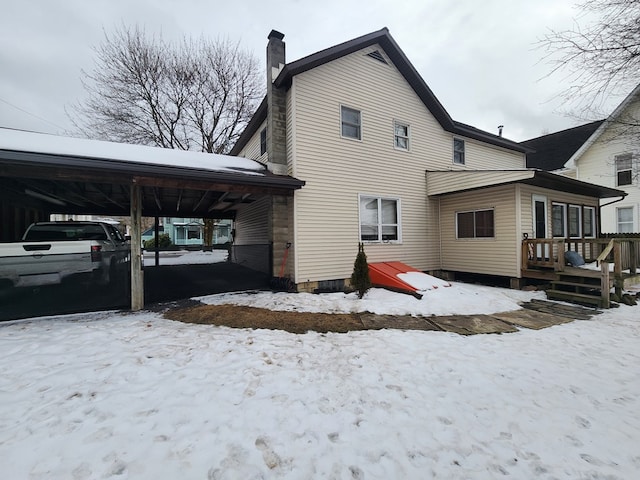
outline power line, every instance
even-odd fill
[[[0,97],[0,101],[24,113],[40,120],[64,131],[66,127],[63,127],[52,122],[44,118],[30,112],[7,101]]]

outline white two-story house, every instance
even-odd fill
[[[640,135],[640,84],[629,94],[607,119],[588,125],[597,125],[596,129],[586,138],[576,151],[567,158],[562,166],[556,165],[558,173],[569,175],[580,180],[623,190],[627,195],[618,201],[602,201],[601,215],[602,233],[640,233]],[[566,130],[555,135],[565,135]]]
[[[526,146],[453,120],[385,28],[287,64],[282,33],[271,31],[267,48],[267,95],[231,153],[264,162],[272,172],[291,175],[307,183],[291,197],[273,196],[240,208],[235,220],[234,245],[240,248],[254,243],[272,244],[272,270],[276,275],[286,262],[283,271],[302,291],[342,287],[351,275],[359,243],[364,243],[369,262],[401,261],[423,271],[439,274],[463,272],[507,277],[517,284],[523,277],[522,238],[550,238],[552,233],[552,204],[557,203],[574,206],[580,235],[592,238],[598,234],[599,198],[621,197],[619,190],[594,185],[551,173],[526,169],[526,155],[533,150]]]

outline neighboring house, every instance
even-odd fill
[[[181,246],[202,246],[204,241],[204,221],[199,218],[185,218],[163,217],[161,226],[159,224],[159,232],[167,234],[174,245]],[[214,245],[228,243],[231,239],[231,220],[224,219],[215,221],[214,226],[212,242]],[[154,238],[154,226],[142,232],[142,240],[145,241]]]
[[[622,192],[546,172],[526,169],[526,155],[533,152],[529,147],[453,120],[385,28],[327,49],[291,63],[285,61],[283,34],[272,30],[267,48],[267,95],[231,153],[264,162],[273,173],[288,174],[307,182],[292,198],[274,197],[239,208],[235,223],[234,250],[257,244],[272,244],[271,271],[278,273],[290,243],[285,272],[302,291],[342,287],[349,280],[360,241],[364,243],[369,262],[401,261],[423,271],[435,273],[464,272],[509,277],[517,286],[526,275],[523,238],[552,238],[552,204],[561,203],[572,213],[571,236],[596,237],[599,198],[619,197]]]
[[[534,148],[540,152],[548,149],[558,151],[555,147],[565,141],[575,137],[574,131],[582,131],[589,134],[581,137],[581,143],[571,151],[565,151],[558,155],[555,163],[547,164],[536,161],[531,166],[571,176],[580,180],[622,190],[628,195],[616,202],[602,202],[602,233],[623,233],[640,232],[640,128],[630,128],[629,124],[638,125],[640,117],[640,84],[614,111],[606,120],[592,123],[523,142],[523,145]],[[528,163],[532,160],[529,156]]]

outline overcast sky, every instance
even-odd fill
[[[0,126],[61,134],[73,129],[64,108],[82,99],[81,70],[91,70],[93,50],[104,38],[104,33],[120,25],[141,26],[149,33],[161,33],[165,39],[179,39],[184,36],[227,37],[254,53],[263,66],[268,33],[273,28],[285,34],[288,62],[361,35],[386,27],[452,117],[456,120],[495,133],[498,125],[504,124],[504,136],[519,141],[573,126],[580,122],[562,113],[556,95],[562,88],[560,77],[544,78],[551,67],[541,59],[544,53],[534,45],[548,30],[569,28],[578,14],[573,0],[370,0],[364,1],[328,0],[0,0]]]

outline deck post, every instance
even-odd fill
[[[141,187],[135,183],[131,185],[130,201],[131,231],[131,311],[137,311],[144,308],[144,290],[142,256],[141,239],[142,230],[141,225]]]
[[[602,308],[610,308],[610,291],[609,263],[606,261],[601,261],[601,288]]]

